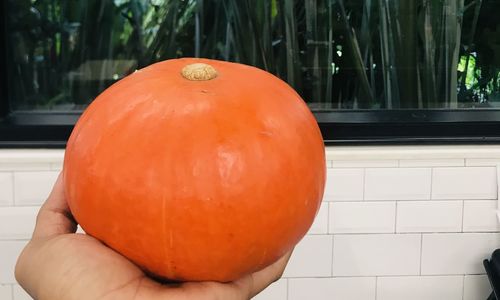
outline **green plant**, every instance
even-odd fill
[[[186,56],[206,57],[250,64],[272,72],[287,81],[308,101],[312,109],[378,109],[491,107],[500,101],[500,22],[497,15],[500,10],[500,2],[493,0],[192,0],[8,0],[9,45],[10,57],[8,71],[13,83],[9,92],[18,109],[62,107],[65,102],[84,106],[108,85],[137,68],[165,59]],[[90,74],[91,80],[80,76],[82,72]]]

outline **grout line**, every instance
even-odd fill
[[[362,188],[362,200],[365,201],[366,201],[365,196],[366,192],[365,194],[366,186],[366,168],[363,168],[363,174],[362,181],[363,179]]]
[[[327,226],[326,233],[328,234],[332,233],[330,231],[330,204],[328,201],[326,206],[327,212]]]
[[[285,278],[286,289],[285,298],[286,299],[288,300],[289,298],[289,286],[290,286],[289,282],[289,278]]]
[[[335,236],[333,234],[331,238],[332,244],[332,253],[331,257],[332,259],[330,267],[332,268],[330,268],[331,270],[330,277],[333,277],[334,275],[334,256],[335,258],[334,252],[335,254],[334,247],[334,240]]]
[[[11,172],[12,184],[12,199],[13,197],[12,202],[13,206],[16,206],[16,202],[15,185],[15,179],[14,172]]]
[[[464,233],[464,223],[465,207],[465,200],[462,200],[462,220],[461,233]]]
[[[344,275],[330,276],[302,276],[284,277],[281,279],[293,279],[291,280],[300,279],[347,279],[370,278],[374,278],[376,277],[380,279],[385,278],[422,278],[445,277],[450,277],[473,276],[487,276],[486,273],[462,274],[441,273],[439,274],[420,275],[410,274],[394,274],[388,275],[382,274],[376,275],[378,274],[362,275],[350,275],[342,276]]]
[[[422,276],[422,265],[423,249],[423,234],[421,234],[420,253],[420,261],[419,276]]]
[[[465,274],[463,275],[462,286],[462,300],[464,300],[465,296]]]
[[[463,200],[470,201],[489,201],[487,200],[495,201],[499,199],[495,198],[481,198],[465,197],[461,197],[459,198],[441,199],[437,198],[431,199],[434,201],[446,202],[453,201],[459,201]],[[427,199],[406,199],[396,198],[392,199],[388,197],[385,198],[380,200],[365,200],[365,202],[386,202],[390,201],[409,202],[428,202],[431,200]],[[363,202],[360,200],[337,200],[335,201],[327,201],[330,202]]]
[[[429,200],[433,200],[433,182],[434,172],[434,168],[431,168],[430,185],[430,191]]]
[[[354,232],[344,232],[320,233],[307,233],[306,236],[331,236],[335,235],[340,236],[346,236],[353,235],[351,236],[364,235],[373,235],[371,236],[380,235],[386,235],[384,236],[390,235],[395,236],[409,235],[426,234],[426,235],[455,234],[453,235],[462,234],[466,235],[473,234],[499,234],[500,231],[494,230],[478,230],[476,231],[468,231],[464,232],[458,231],[402,231],[394,233],[395,232],[381,231],[374,231],[368,232],[364,231]],[[0,208],[7,208],[1,206]]]
[[[394,231],[393,231],[395,235],[397,232],[397,219],[398,215],[397,217],[398,211],[398,202],[400,201],[395,201],[395,214],[394,227]]]

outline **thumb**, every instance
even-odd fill
[[[63,179],[62,172],[58,177],[49,196],[41,208],[38,214],[35,229],[33,234],[33,238],[38,238],[49,237],[63,234],[76,232],[77,224],[71,213],[64,194]]]

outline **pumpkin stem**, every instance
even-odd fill
[[[187,65],[181,70],[181,75],[185,78],[192,81],[201,81],[210,80],[215,78],[219,75],[218,74],[215,68],[210,65],[203,63],[195,63]]]

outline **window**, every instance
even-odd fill
[[[99,92],[136,69],[161,60],[184,56],[196,56],[235,61],[263,68],[284,79],[301,94],[315,114],[327,142],[424,142],[499,141],[500,134],[500,0],[335,0],[321,1],[299,0],[89,0],[4,0],[3,49],[4,78],[0,130],[0,140],[6,145],[30,144],[63,145],[79,115]]]

